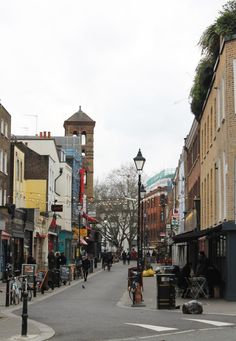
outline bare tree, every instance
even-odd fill
[[[137,230],[137,199],[138,195],[137,190],[137,174],[134,165],[122,165],[121,168],[111,171],[105,179],[101,182],[96,182],[94,190],[94,202],[96,209],[97,218],[100,222],[100,231],[104,239],[114,245],[121,251],[125,239],[127,239],[130,249],[132,245],[132,241],[136,238]]]

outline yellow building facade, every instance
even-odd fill
[[[225,294],[227,298],[235,300],[236,294],[234,289],[236,285],[236,276],[233,272],[233,260],[236,256],[235,248],[236,244],[236,226],[235,222],[236,202],[235,198],[236,190],[236,111],[235,107],[236,99],[236,35],[222,41],[220,53],[215,66],[215,70],[211,86],[209,90],[200,121],[200,180],[201,214],[201,230],[206,230],[205,236],[199,240],[200,249],[204,250],[207,255],[222,271],[222,276],[225,283]]]

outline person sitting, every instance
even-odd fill
[[[191,276],[191,272],[192,264],[189,262],[187,262],[181,270],[180,273],[178,286],[182,289],[183,289],[182,296],[182,298],[185,298],[187,293],[187,291],[189,284],[189,279]]]

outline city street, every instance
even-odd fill
[[[193,315],[183,315],[181,310],[159,310],[155,309],[155,288],[150,292],[150,287],[147,286],[146,298],[145,302],[145,282],[150,280],[155,283],[153,278],[144,278],[144,302],[146,306],[141,308],[133,307],[129,303],[126,292],[127,290],[127,271],[128,267],[120,262],[114,264],[110,272],[106,271],[100,270],[90,275],[87,282],[80,280],[76,282],[72,282],[72,285],[64,287],[65,290],[55,290],[55,294],[39,298],[33,304],[29,304],[29,318],[47,325],[55,330],[55,336],[50,340],[66,341],[71,340],[90,341],[95,340],[99,341],[116,340],[171,340],[234,340],[236,320],[236,313],[229,315],[215,312],[211,314]],[[150,301],[153,295],[154,300]],[[19,309],[18,314],[22,314]]]

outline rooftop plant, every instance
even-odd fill
[[[201,37],[199,43],[200,48],[201,46],[202,57],[195,71],[195,75],[192,88],[190,92],[191,104],[191,110],[197,120],[201,114],[203,105],[212,79],[214,65],[216,61],[219,54],[220,46],[220,37],[225,38],[226,36],[230,36],[236,33],[236,0],[231,0],[226,3],[223,7],[223,9],[219,12],[219,16],[212,25],[206,28]]]

